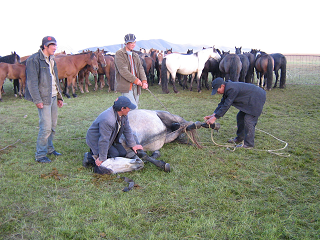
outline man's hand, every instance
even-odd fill
[[[99,166],[101,165],[103,161],[100,161],[98,157],[95,161],[95,163],[98,167]]]
[[[142,84],[141,80],[137,78],[134,82],[134,84],[139,85],[137,86],[142,86]]]
[[[42,102],[35,105],[38,107],[36,108],[43,109],[43,103]]]
[[[213,114],[213,116],[210,117],[212,118],[206,119],[206,123],[212,125],[214,123],[215,123],[216,118]]]
[[[148,83],[147,82],[143,82],[142,85],[142,89],[148,89]]]
[[[63,105],[63,101],[62,100],[58,100],[57,103],[57,104],[60,109]]]
[[[135,153],[137,153],[137,150],[140,150],[138,149],[142,150],[143,150],[143,149],[142,145],[137,145],[133,147],[132,148]]]

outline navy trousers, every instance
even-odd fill
[[[237,139],[240,141],[244,140],[244,144],[248,146],[249,147],[254,147],[255,129],[255,127],[258,121],[258,117],[253,115],[247,114],[241,111],[239,111],[239,112],[237,115],[237,129],[238,127],[237,134]]]

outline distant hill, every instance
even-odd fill
[[[146,49],[150,49],[152,48],[165,51],[166,50],[171,48],[175,52],[186,53],[189,49],[193,49],[194,53],[200,50],[204,47],[213,47],[211,46],[207,45],[203,45],[181,44],[177,44],[171,43],[161,39],[152,39],[150,40],[141,40],[136,42],[136,46],[134,50],[135,50],[139,51],[141,47],[142,48]],[[78,51],[81,52],[84,50],[87,50],[96,51],[98,48],[102,50],[103,49],[109,52],[114,53],[124,46],[121,44],[115,44],[115,45],[92,47],[81,50]],[[219,50],[229,51],[229,49],[231,53],[234,53],[235,49],[233,48],[226,47],[222,46],[216,46],[215,47],[221,49]],[[245,52],[251,50],[249,49],[241,49]]]

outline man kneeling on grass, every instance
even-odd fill
[[[124,157],[126,156],[127,152],[119,141],[122,134],[123,134],[126,140],[127,146],[132,148],[135,153],[139,149],[143,150],[142,146],[137,144],[132,133],[127,116],[127,115],[131,109],[135,109],[136,107],[126,96],[120,96],[115,100],[114,105],[103,112],[96,118],[88,130],[86,137],[86,144],[90,147],[90,151],[86,153],[83,162],[83,166],[87,167],[92,164],[95,167],[94,172],[99,173],[103,173],[99,167],[102,163],[109,158]]]

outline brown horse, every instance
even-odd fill
[[[19,95],[20,97],[21,98],[24,93],[26,79],[26,75],[25,70],[26,72],[26,66],[22,64],[10,64],[2,62],[0,62],[0,88],[1,90],[6,78],[13,79],[19,79],[20,83]],[[0,100],[1,102],[2,100],[2,94],[0,89]]]
[[[256,72],[260,74],[260,81],[257,81],[257,85],[258,85],[266,90],[271,90],[272,86],[273,79],[274,61],[274,59],[268,54],[260,51],[256,53],[256,59],[255,64]],[[266,85],[265,83],[266,81]]]
[[[146,64],[145,71],[147,79],[147,81],[149,85],[153,86],[154,82],[154,76],[155,62],[152,57],[144,56],[143,59],[145,60]]]
[[[96,76],[94,77],[95,81],[95,85],[94,90],[95,92],[98,88],[98,82],[100,82],[100,89],[104,89],[103,88],[105,85],[105,81],[104,76],[107,78],[109,87],[107,92],[114,91],[115,77],[115,70],[114,57],[110,55],[103,56],[107,65],[104,67],[100,64],[99,63],[98,74],[98,79]]]
[[[96,75],[97,74],[98,66],[97,58],[95,54],[91,52],[85,52],[87,53],[82,53],[74,55],[70,55],[64,56],[60,55],[55,58],[56,64],[57,62],[58,74],[58,78],[61,79],[67,79],[67,83],[65,84],[64,93],[68,98],[70,98],[69,91],[69,87],[73,88],[72,89],[72,93],[73,97],[78,97],[75,93],[76,83],[76,78],[80,70],[84,68],[86,65],[90,65],[93,67],[94,73],[92,74]]]
[[[89,80],[89,76],[90,72],[93,74],[95,73],[94,68],[90,65],[86,65],[84,68],[79,71],[78,78],[79,86],[81,94],[82,93],[84,93],[83,86],[85,81],[85,92],[89,92],[88,87],[89,86],[91,86],[91,84]],[[99,67],[106,67],[107,64],[105,59],[104,56],[104,50],[97,49],[94,53],[96,56],[98,63]]]

